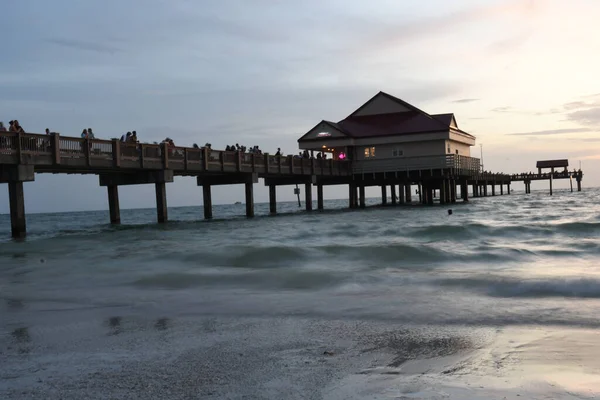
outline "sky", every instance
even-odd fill
[[[43,132],[46,127],[67,136],[78,136],[83,128],[92,127],[97,138],[113,138],[135,129],[141,141],[159,141],[169,136],[180,146],[210,142],[214,148],[224,148],[227,144],[258,145],[265,151],[297,152],[297,139],[322,119],[341,120],[379,91],[390,93],[432,114],[453,112],[460,128],[478,137],[471,156],[483,156],[485,170],[510,173],[534,170],[536,159],[568,158],[573,168],[582,165],[585,186],[600,186],[600,52],[600,38],[596,27],[600,12],[600,0],[402,0],[305,0],[300,2],[269,0],[113,0],[93,1],[67,0],[2,0],[3,33],[0,37],[0,49],[5,58],[0,65],[0,121],[19,120],[27,132]],[[95,176],[37,174],[35,182],[25,183],[26,211],[41,212],[108,209],[107,195]],[[167,186],[169,206],[202,205],[202,195],[193,178],[178,178]],[[119,188],[121,208],[155,207],[154,185]],[[213,188],[213,204],[243,201],[243,185]],[[325,187],[325,198],[347,198],[346,186]],[[261,183],[255,186],[255,202],[268,201],[268,190]],[[8,188],[0,189],[0,213],[8,212]],[[293,187],[279,187],[278,199],[293,200]],[[377,195],[378,188],[370,188],[366,195]],[[558,187],[566,187],[568,181],[559,181]]]

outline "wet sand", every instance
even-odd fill
[[[181,399],[209,398],[230,399],[562,399],[596,398],[600,393],[600,351],[594,331],[548,327],[514,328],[479,328],[455,326],[409,326],[377,321],[331,321],[298,317],[278,318],[190,317],[142,319],[124,314],[99,321],[75,316],[70,323],[54,324],[49,320],[30,331],[27,327],[16,328],[2,338],[0,350],[3,361],[0,365],[0,399],[141,399],[158,398]]]

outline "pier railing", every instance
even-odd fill
[[[342,176],[351,175],[350,161],[338,160],[304,159],[293,156],[278,156],[217,150],[208,148],[192,148],[171,146],[167,144],[138,144],[122,142],[116,139],[111,140],[85,139],[61,136],[57,134],[51,135],[25,134],[10,132],[0,132],[0,164],[26,164],[39,166],[51,172],[66,169],[76,169],[80,172],[94,172],[100,169],[148,169],[152,170],[171,169],[180,174],[193,174],[199,172],[254,172],[266,175],[272,174],[279,175],[321,175]]]
[[[460,175],[475,176],[481,174],[480,159],[476,158],[451,154],[446,155],[407,157],[382,159],[364,160],[360,160],[354,161],[353,168],[353,173],[395,172],[419,170],[438,170],[449,169]]]

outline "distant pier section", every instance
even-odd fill
[[[571,192],[573,192],[573,180],[576,180],[577,191],[581,191],[581,184],[583,177],[582,169],[570,171],[568,169],[569,163],[567,159],[561,159],[557,160],[551,160],[537,161],[536,165],[537,173],[531,173],[533,172],[517,174],[511,176],[511,181],[524,181],[526,195],[527,194],[531,193],[531,181],[548,180],[549,182],[549,190],[551,196],[553,193],[553,180],[562,179],[569,179]],[[550,172],[542,172],[546,169],[550,169]]]

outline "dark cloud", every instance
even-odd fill
[[[590,126],[594,126],[600,128],[600,107],[593,108],[575,111],[567,114],[567,120],[578,123],[584,125]]]
[[[588,128],[568,128],[564,129],[546,130],[529,132],[515,133],[511,133],[507,135],[520,136],[533,136],[556,135],[561,134],[576,133],[589,132],[592,130]]]
[[[452,103],[469,103],[478,101],[481,99],[475,98],[467,98],[463,99],[453,100]]]
[[[53,38],[55,39],[47,39],[48,42],[53,44],[69,48],[79,50],[90,51],[107,54],[114,54],[122,50],[118,47],[98,42],[91,42],[79,40],[67,39]]]

